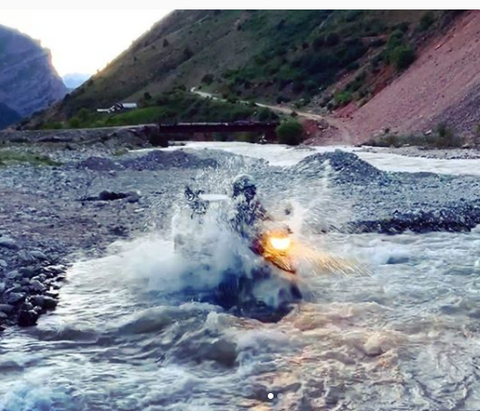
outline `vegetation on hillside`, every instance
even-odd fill
[[[75,116],[82,107],[91,110],[102,107],[108,107],[118,102],[140,101],[147,92],[153,96],[168,92],[181,85],[186,89],[201,87],[226,98],[283,103],[290,102],[298,106],[309,103],[315,95],[322,106],[332,109],[357,100],[360,105],[412,63],[420,46],[430,37],[448,25],[457,12],[443,11],[315,10],[193,10],[174,12],[156,25],[102,71],[69,95],[54,110],[42,115],[42,121],[51,123]]]
[[[293,146],[298,145],[302,142],[304,137],[303,132],[303,128],[300,122],[296,120],[293,119],[282,122],[276,129],[276,133],[279,143]]]
[[[440,124],[435,131],[428,134],[418,134],[406,135],[388,134],[369,140],[364,144],[368,146],[387,147],[392,147],[417,146],[421,147],[442,149],[455,148],[460,148],[466,144],[466,140],[452,131],[446,124]]]
[[[15,164],[27,163],[32,165],[39,166],[57,166],[61,164],[53,160],[50,157],[31,153],[27,152],[23,152],[10,149],[0,149],[0,167]]]
[[[133,110],[109,114],[96,112],[83,107],[74,116],[64,122],[43,123],[40,128],[44,129],[73,128],[84,128],[131,125],[163,122],[167,123],[176,122],[219,122],[229,122],[242,120],[273,121],[279,118],[273,112],[266,108],[234,101],[224,101],[201,97],[181,89],[177,89],[152,97],[149,93],[145,93],[141,101],[141,107]]]
[[[436,25],[441,25],[445,18],[445,12],[401,12],[346,10],[344,11],[301,11],[293,13],[277,22],[269,17],[269,12],[255,12],[241,27],[245,30],[252,30],[271,40],[270,44],[244,66],[225,73],[226,83],[222,85],[223,95],[250,96],[257,96],[259,90],[268,90],[268,95],[277,94],[276,101],[279,103],[301,98],[309,99],[315,95],[320,94],[344,75],[351,72],[357,73],[351,82],[334,94],[324,96],[323,105],[330,109],[345,105],[351,101],[369,98],[373,93],[372,87],[379,72],[391,66],[398,72],[406,69],[416,58],[415,48]]]

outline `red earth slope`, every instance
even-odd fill
[[[480,123],[480,11],[471,11],[462,16],[445,35],[437,39],[424,49],[409,69],[362,107],[350,114],[349,118],[342,119],[355,142],[363,142],[387,128],[394,132],[402,133],[423,132],[436,128],[440,123],[444,123],[463,136],[472,137],[478,132],[477,128]]]

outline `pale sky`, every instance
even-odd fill
[[[60,75],[75,73],[94,74],[123,51],[130,46],[132,42],[149,29],[155,23],[171,11],[163,9],[151,10],[142,9],[136,10],[120,10],[116,9],[104,10],[60,10],[56,9],[42,10],[0,10],[0,24],[14,28],[36,39],[41,40],[42,46],[50,48],[53,58],[53,63]]]

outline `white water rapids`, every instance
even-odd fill
[[[93,410],[199,410],[266,410],[480,410],[480,230],[469,233],[434,233],[423,235],[405,234],[396,236],[327,234],[315,239],[328,252],[366,262],[373,275],[352,277],[306,275],[305,281],[315,298],[298,306],[278,323],[267,324],[227,314],[214,305],[188,302],[175,297],[180,288],[177,275],[182,263],[175,260],[172,243],[155,233],[128,243],[115,244],[107,258],[76,263],[70,271],[56,311],[41,318],[38,327],[26,329],[8,329],[0,340],[0,411]],[[360,152],[359,156],[381,169],[400,171],[432,171],[454,174],[472,173],[477,160],[430,160]],[[275,146],[257,146],[235,143],[192,143],[191,148],[218,148],[235,153],[268,159],[274,166],[294,164],[314,152]]]

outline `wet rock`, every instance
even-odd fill
[[[66,267],[64,265],[60,265],[51,265],[44,268],[43,271],[48,273],[59,274],[65,271]]]
[[[37,271],[37,268],[33,266],[29,266],[27,267],[23,267],[19,270],[19,274],[24,277],[27,278],[31,278],[36,275]]]
[[[32,280],[30,283],[30,289],[31,289],[36,292],[40,292],[38,293],[45,292],[46,288],[40,281],[36,280]]]
[[[1,294],[5,291],[6,287],[6,286],[5,282],[0,282],[0,294]]]
[[[12,305],[8,304],[0,304],[0,312],[2,312],[8,314],[12,312],[14,308]]]
[[[23,263],[27,263],[27,264],[36,262],[36,258],[33,256],[31,252],[24,250],[20,250],[17,255],[18,257]]]
[[[8,273],[7,272],[6,278],[12,281],[21,276],[19,272],[20,271],[15,270]]]
[[[390,256],[387,261],[386,264],[390,265],[399,264],[404,264],[410,261],[408,256],[397,255],[399,256]]]
[[[21,302],[25,299],[25,295],[24,293],[16,292],[11,292],[13,293],[9,293],[5,301],[6,301],[7,304],[11,304],[12,305],[17,304]]]
[[[98,197],[98,200],[103,201],[111,201],[121,199],[128,197],[128,193],[127,193],[108,191],[105,190],[100,193]]]
[[[4,260],[0,259],[0,266],[1,268],[5,268],[8,267],[8,263]]]
[[[32,304],[36,306],[38,306],[45,310],[54,310],[58,303],[57,300],[51,297],[45,296],[34,296],[31,300]]]
[[[127,201],[130,203],[134,203],[139,202],[141,197],[139,193],[137,192],[129,192],[128,194]]]
[[[25,301],[21,307],[21,310],[26,310],[24,311],[32,310],[34,307],[30,302],[26,301],[26,303]]]
[[[47,260],[47,256],[41,251],[37,250],[34,250],[30,252],[33,257],[37,260],[38,260],[42,261]]]
[[[39,313],[36,311],[32,309],[33,310],[21,310],[19,313],[18,317],[17,322],[20,327],[28,327],[36,325],[39,317]]]
[[[2,247],[15,250],[19,248],[18,244],[11,238],[10,237],[2,236],[0,238],[0,248]]]

